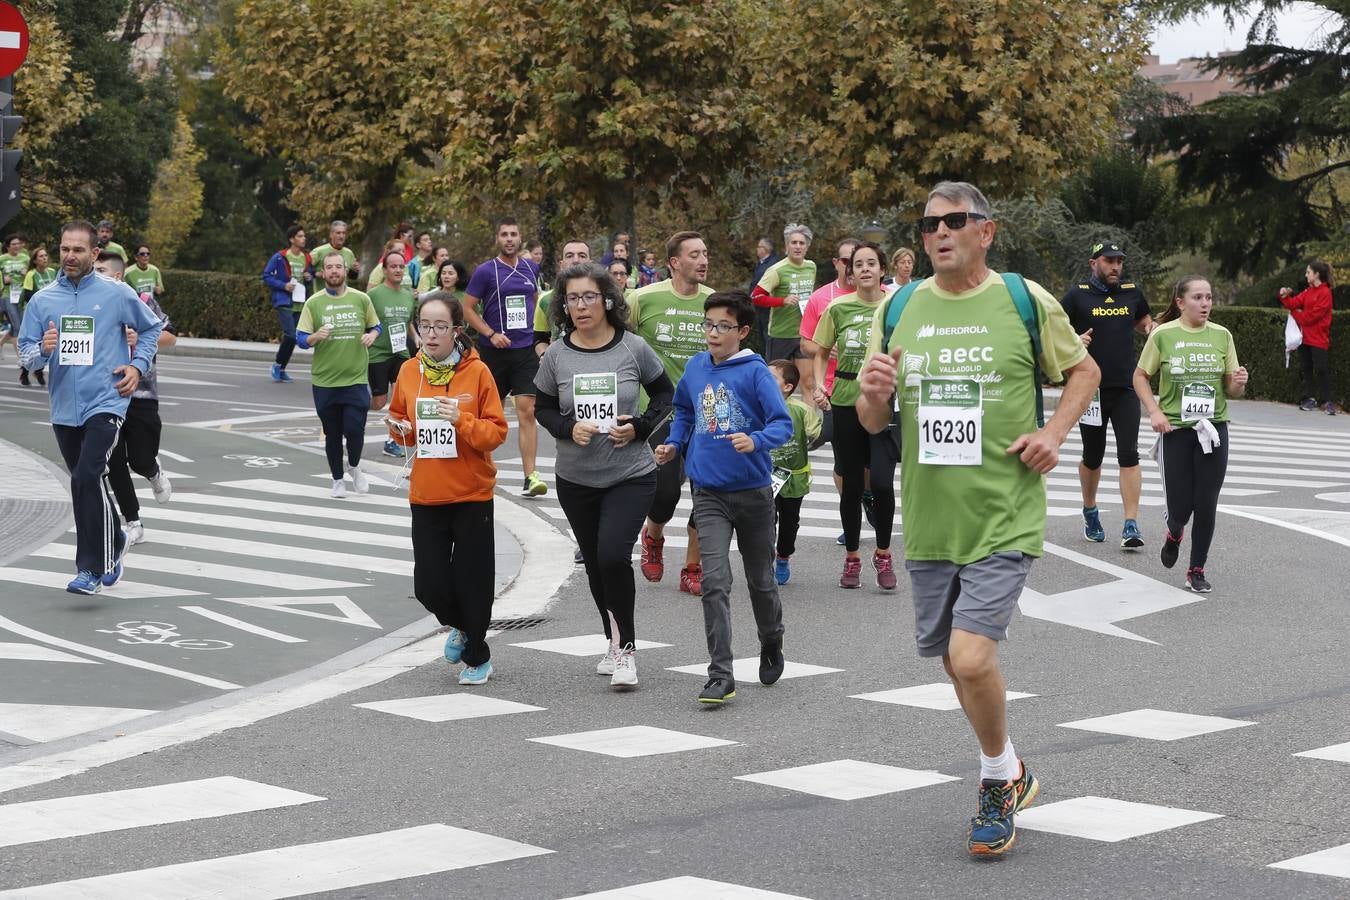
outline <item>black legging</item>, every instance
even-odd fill
[[[108,464],[108,480],[123,518],[128,521],[137,521],[140,517],[140,506],[131,477],[132,471],[147,479],[153,478],[159,471],[157,456],[162,425],[159,415],[157,400],[131,398],[119,438]]]
[[[1221,442],[1207,454],[1203,452],[1193,427],[1176,428],[1162,436],[1163,464],[1160,468],[1167,505],[1167,523],[1170,534],[1180,536],[1189,520],[1194,519],[1191,535],[1190,568],[1204,568],[1215,531],[1219,493],[1225,479],[1229,452],[1228,428],[1226,423],[1213,423]]]
[[[870,470],[870,490],[872,494],[877,550],[888,550],[891,542],[895,508],[894,474],[899,454],[893,431],[889,428],[877,435],[870,434],[859,421],[855,407],[835,405],[832,409],[834,432],[832,441],[835,463],[834,468],[843,480],[839,506],[841,522],[844,530],[846,551],[858,551],[863,516],[864,470]]]
[[[607,640],[614,641],[613,625],[617,626],[617,646],[635,645],[635,582],[631,559],[633,548],[656,490],[657,474],[653,471],[604,488],[589,487],[566,480],[555,472],[558,497],[581,551],[591,592],[600,615]]]
[[[800,514],[804,497],[787,498],[780,494],[775,499],[775,507],[777,514],[777,528],[776,549],[777,557],[790,558],[795,551],[795,545],[800,525]]]
[[[654,494],[648,514],[651,521],[659,525],[665,525],[674,516],[686,478],[684,467],[683,456],[677,453],[675,458],[657,467]],[[669,436],[671,423],[668,421],[653,433],[648,441],[651,446],[656,447],[666,442]]]
[[[1299,347],[1305,398],[1315,398],[1318,405],[1325,405],[1330,399],[1329,353],[1327,349],[1315,347],[1304,344]]]
[[[354,467],[360,463],[365,437],[365,431],[371,396],[366,384],[334,388],[313,387],[316,411],[324,429],[325,451],[333,481],[342,480],[344,472],[343,461],[343,442],[345,437],[349,465]]]
[[[441,624],[457,628],[465,634],[467,642],[461,660],[470,668],[487,662],[490,657],[486,636],[490,624],[495,591],[495,542],[493,502],[488,500],[437,505],[411,505],[415,597]]]

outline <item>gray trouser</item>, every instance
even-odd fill
[[[695,486],[693,493],[692,520],[699,534],[701,564],[703,569],[702,600],[710,661],[708,676],[733,681],[730,592],[733,582],[729,553],[733,530],[743,561],[743,566],[761,643],[780,638],[783,633],[781,605],[773,572],[775,532],[775,513],[771,487],[724,493]]]

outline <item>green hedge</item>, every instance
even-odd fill
[[[1246,394],[1248,398],[1294,403],[1301,399],[1301,369],[1297,351],[1290,356],[1289,367],[1285,369],[1284,331],[1287,312],[1284,308],[1227,306],[1214,306],[1211,320],[1228,329],[1233,335],[1240,363],[1248,369],[1250,378]],[[1331,377],[1332,399],[1339,404],[1350,392],[1350,311],[1333,312],[1331,347]],[[1136,341],[1137,349],[1142,349],[1143,339],[1141,335]],[[1154,308],[1155,319],[1162,310]]]
[[[277,319],[270,302],[269,295],[259,276],[183,270],[164,270],[165,291],[159,300],[181,335],[200,338],[250,341],[274,341],[280,336]]]

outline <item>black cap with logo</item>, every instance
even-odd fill
[[[1123,258],[1125,254],[1116,243],[1108,241],[1097,241],[1092,247],[1091,258],[1095,259],[1103,256],[1113,258]]]

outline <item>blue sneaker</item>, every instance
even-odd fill
[[[790,564],[790,558],[786,557],[776,557],[774,569],[775,578],[777,585],[783,585],[788,583],[791,577]]]
[[[68,583],[66,590],[72,593],[91,595],[99,592],[102,588],[100,577],[86,570],[81,570],[73,580]]]
[[[458,681],[459,685],[480,685],[486,683],[492,673],[492,665],[490,659],[480,665],[465,668],[459,675]]]
[[[968,843],[968,852],[978,856],[1000,855],[1010,849],[1015,840],[1014,814],[1017,800],[1016,782],[985,779],[979,785],[979,810],[972,820]]]
[[[271,377],[274,382],[282,382],[283,380],[284,371],[279,363],[273,363],[271,367]]]
[[[1084,536],[1088,541],[1100,543],[1105,541],[1105,533],[1101,523],[1098,508],[1094,507],[1084,508],[1082,513],[1084,521]]]
[[[400,459],[405,457],[405,453],[402,447],[395,441],[391,439],[385,441],[383,448],[384,455]]]
[[[846,545],[846,534],[841,532],[836,541],[837,545],[844,546]]]
[[[1129,549],[1138,549],[1144,545],[1142,534],[1135,519],[1127,519],[1124,523],[1122,534],[1121,543],[1122,548]]]
[[[283,369],[281,369],[279,374],[280,378],[279,380],[283,383],[291,383],[295,380]]]
[[[126,531],[119,531],[120,539],[116,552],[116,559],[113,569],[103,574],[100,579],[103,586],[110,587],[118,583],[124,574],[123,560],[129,544]]]
[[[467,643],[467,636],[461,631],[452,627],[449,631],[444,650],[444,657],[451,663],[459,663],[464,649]]]

